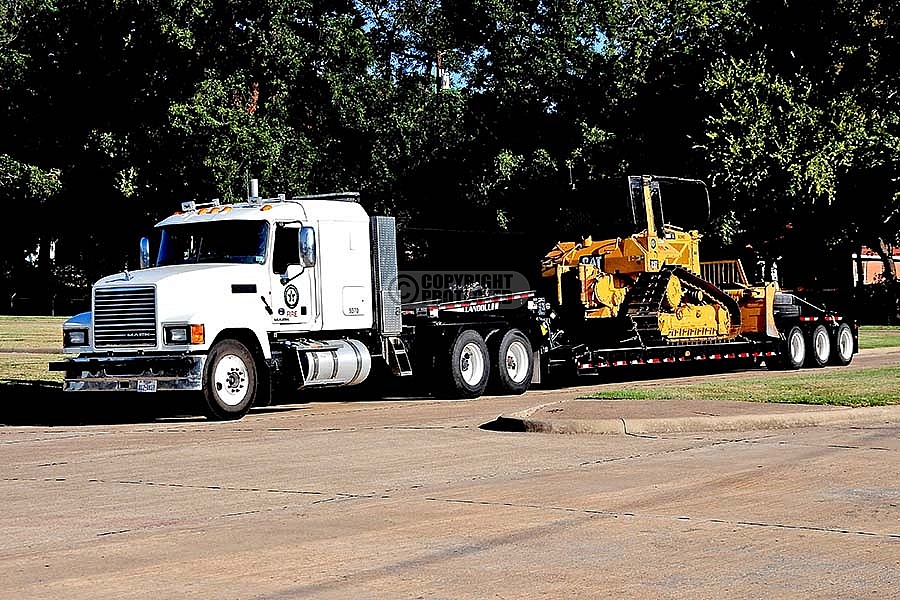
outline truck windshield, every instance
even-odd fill
[[[260,264],[264,263],[268,232],[268,223],[264,221],[246,221],[231,220],[214,222],[174,225],[162,228],[157,266],[202,263],[229,263]]]

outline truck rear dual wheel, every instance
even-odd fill
[[[438,376],[443,380],[438,390],[439,395],[451,398],[476,398],[483,395],[488,384],[491,364],[489,353],[485,340],[477,331],[470,329],[463,329],[450,342],[445,351],[437,357],[436,365]]]
[[[489,344],[490,356],[493,363],[488,387],[488,391],[495,394],[522,394],[529,388],[533,374],[534,365],[532,345],[523,332],[518,329],[514,328],[501,334],[499,332],[491,338]]]
[[[203,391],[205,402],[205,414],[211,420],[234,420],[242,418],[249,410],[258,392],[258,376],[256,363],[252,354],[246,346],[237,340],[225,339],[215,344],[210,351],[206,363],[203,381]]]

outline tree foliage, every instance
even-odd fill
[[[865,243],[883,254],[887,279],[895,278],[889,254],[898,242],[898,98],[898,9],[894,3],[878,0],[840,0],[813,6],[793,0],[689,0],[682,2],[611,0],[512,2],[496,0],[199,0],[97,0],[11,0],[0,7],[0,113],[6,134],[0,143],[0,197],[17,207],[18,218],[0,224],[4,247],[0,285],[6,295],[25,294],[23,272],[35,290],[53,290],[51,279],[77,286],[136,261],[136,239],[185,199],[234,201],[246,195],[249,178],[259,178],[264,196],[358,189],[368,209],[398,217],[405,256],[459,258],[459,240],[421,241],[416,232],[477,232],[473,259],[521,260],[535,265],[554,241],[586,235],[627,235],[630,225],[615,218],[625,206],[625,175],[647,173],[702,178],[711,185],[715,213],[704,247],[714,252],[747,244],[796,256],[845,257]],[[847,285],[846,261],[832,269],[799,264],[787,269]],[[35,264],[24,261],[42,248]]]
[[[748,3],[747,14],[756,21],[775,24],[753,29],[742,51],[720,59],[713,66],[705,82],[706,91],[719,102],[719,109],[706,118],[708,157],[715,184],[731,193],[736,226],[752,238],[763,238],[767,232],[789,224],[797,225],[798,247],[817,253],[833,245],[842,248],[845,256],[865,244],[882,253],[888,279],[896,278],[889,250],[898,240],[898,141],[898,76],[894,66],[898,50],[897,9],[894,3],[864,0],[847,0],[810,6],[795,1],[773,6],[768,3]]]

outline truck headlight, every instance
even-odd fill
[[[63,331],[63,347],[86,346],[88,343],[88,329],[68,329]]]
[[[170,344],[184,344],[188,343],[188,325],[179,325],[177,326],[168,326],[164,328],[165,334],[165,343]]]
[[[205,341],[205,330],[203,324],[179,324],[177,325],[168,325],[164,326],[164,340],[166,344],[178,345],[183,344],[203,344]]]

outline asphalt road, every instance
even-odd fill
[[[215,423],[174,411],[132,411],[113,400],[79,406],[46,399],[32,405],[23,397],[0,429],[2,452],[0,535],[0,599],[187,598],[448,599],[745,598],[900,598],[900,425],[882,425],[640,435],[569,435],[492,431],[481,427],[497,417],[586,390],[537,390],[518,397],[487,397],[469,401],[437,401],[425,398],[369,399],[351,393],[318,396],[306,403],[255,409],[241,422]],[[897,353],[862,354],[847,368],[897,363]],[[740,374],[723,375],[723,385],[739,384]]]

